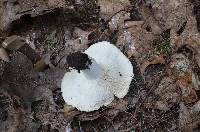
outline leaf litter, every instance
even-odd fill
[[[0,54],[1,59],[0,62],[1,87],[0,94],[0,126],[3,132],[26,131],[146,131],[198,131],[200,123],[199,86],[200,60],[199,62],[200,50],[199,19],[200,17],[198,8],[200,4],[198,1],[180,0],[152,0],[148,1],[142,0],[97,0],[73,0],[58,1],[54,0],[43,1],[37,0],[24,1],[12,0],[14,1],[6,0],[0,2],[0,12],[1,16],[0,21],[0,42],[2,42],[10,35],[15,34],[25,38],[27,44],[42,58],[48,66],[38,72],[33,69],[33,62],[24,54],[19,51],[12,51],[6,50],[1,47]],[[81,112],[66,105],[62,97],[60,86],[61,80],[65,72],[69,70],[66,60],[68,54],[78,51],[83,51],[95,42],[104,40],[109,41],[115,44],[132,61],[135,76],[132,81],[129,93],[122,99],[116,99],[108,106],[93,112]]]

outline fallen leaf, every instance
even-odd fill
[[[190,110],[188,110],[188,109],[183,102],[180,103],[180,107],[179,122],[179,128],[185,132],[192,132],[192,125],[191,127],[192,118],[190,116]]]
[[[126,50],[122,52],[124,52],[128,54],[128,57],[134,56],[140,68],[141,72],[144,72],[145,69],[149,64],[164,63],[165,60],[164,59],[162,55],[159,55],[155,53],[155,47],[153,47],[153,44],[155,40],[159,40],[161,36],[157,35],[156,35],[151,32],[145,31],[147,30],[142,27],[141,23],[136,23],[134,22],[133,26],[123,30],[121,34],[119,35],[116,46],[117,45],[122,50]],[[138,25],[135,25],[136,24]]]
[[[184,55],[180,53],[175,53],[177,54],[172,55],[170,64],[170,69],[168,69],[168,74],[169,74],[171,78],[173,78],[176,82],[177,87],[179,87],[182,93],[181,97],[185,102],[190,103],[194,102],[198,99],[196,94],[195,90],[198,89],[198,85],[195,84],[197,83],[193,83],[194,78],[193,75],[194,73],[191,66],[189,59]]]
[[[193,111],[191,112],[200,112],[200,100],[196,102],[193,106],[191,110]]]
[[[196,18],[193,16],[189,16],[189,17],[184,30],[179,36],[174,29],[171,30],[170,37],[170,44],[174,51],[177,51],[180,47],[185,46],[191,48],[193,50],[194,54],[199,54],[199,50],[198,52],[200,41],[200,35],[197,29],[197,28],[196,24],[197,26]]]
[[[97,3],[100,8],[100,17],[106,20],[111,19],[112,16],[116,13],[127,8],[128,7],[132,6],[131,5],[129,0],[98,0],[98,3]]]
[[[125,26],[125,20],[130,19],[130,18],[129,14],[125,11],[122,11],[117,13],[113,16],[112,17],[109,23],[109,29],[112,31],[123,29]]]
[[[159,64],[164,64],[165,63],[165,59],[163,55],[159,55],[161,56],[156,56],[151,60],[147,60],[142,63],[140,67],[141,71],[141,73],[144,73],[146,68],[150,65]]]
[[[69,105],[65,104],[64,107],[63,111],[64,113],[65,118],[69,118],[68,119],[72,118],[76,115],[80,113],[76,110],[75,109],[75,108]]]
[[[48,4],[48,1],[34,0],[28,0],[30,1],[24,0],[16,1],[1,1],[0,6],[0,30],[5,31],[7,31],[10,27],[11,23],[16,20],[19,20],[22,16],[27,15],[31,15],[29,16],[34,17],[36,16],[45,14],[50,12],[51,10],[51,9]],[[57,7],[55,6],[53,9],[54,9]]]
[[[4,48],[0,48],[0,59],[6,62],[10,62],[8,61],[10,60],[8,54]]]
[[[187,103],[191,103],[197,101],[198,97],[197,96],[194,88],[192,84],[188,84],[187,82],[177,81],[176,83],[179,87],[181,89],[182,95],[182,100]]]
[[[51,7],[58,8],[67,6],[67,1],[65,0],[48,0],[48,5]]]
[[[174,28],[174,29],[177,33],[179,29],[180,29],[183,24],[183,23],[187,21],[188,16],[192,14],[192,7],[189,1],[187,0],[163,0],[165,1],[157,0],[150,0],[150,2],[149,2],[151,5],[154,18],[158,21],[161,26],[162,24],[162,29],[166,30],[167,29]]]
[[[159,21],[155,19],[154,14],[154,12],[150,11],[152,10],[146,7],[141,7],[141,9],[139,11],[144,21],[143,26],[145,28],[147,28],[148,27],[151,33],[152,31],[154,34],[158,34],[158,35],[162,33],[165,29],[159,22]]]
[[[178,103],[180,100],[181,96],[181,92],[177,87],[174,81],[169,77],[164,77],[161,81],[156,90],[155,89],[155,94],[160,96],[160,97],[163,102],[174,103]]]
[[[190,62],[188,58],[184,55],[181,53],[175,53],[177,54],[173,54],[171,57],[171,61],[169,65],[170,69],[169,74],[173,76],[178,79],[182,79],[180,78],[184,79],[186,76],[186,81],[190,80],[191,82],[192,78],[192,67],[190,66]]]

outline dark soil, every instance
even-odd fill
[[[89,69],[89,65],[90,65],[92,64],[91,59],[89,59],[88,55],[80,52],[77,52],[73,53],[67,56],[67,61],[69,66],[76,69],[80,74],[80,70]]]
[[[192,2],[194,5],[194,12],[193,10],[195,17],[196,15],[197,24],[197,28],[200,33],[200,1],[196,0],[192,0]]]

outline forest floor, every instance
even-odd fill
[[[0,132],[63,132],[78,131],[82,132],[93,131],[159,131],[170,131],[200,132],[200,21],[200,0],[1,0],[0,3],[0,105]],[[92,112],[81,112],[76,109],[68,110],[63,99],[60,87],[62,78],[69,68],[66,59],[69,54],[78,51],[83,51],[93,44],[102,41],[107,41],[115,45],[129,58],[133,65],[134,69],[134,77],[130,86],[129,93],[122,99],[116,99],[108,106]],[[30,50],[25,51],[4,49],[3,43],[12,35],[21,36]],[[46,63],[45,68],[43,65],[36,68],[36,64],[38,60],[34,61],[38,56]],[[16,43],[24,43],[20,41]]]

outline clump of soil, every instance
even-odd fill
[[[69,66],[76,69],[80,74],[80,70],[89,69],[89,65],[90,65],[92,64],[91,59],[89,59],[88,55],[80,52],[77,52],[73,53],[67,56],[67,61]]]

